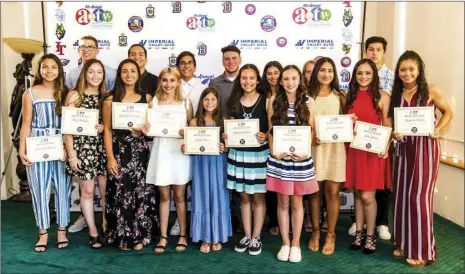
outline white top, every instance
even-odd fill
[[[187,82],[181,79],[181,81],[183,96],[190,99],[192,103],[193,107],[193,116],[195,116],[200,98],[201,94],[203,91],[207,86],[203,85],[199,80],[193,77],[191,80],[187,81]]]
[[[391,95],[394,82],[394,72],[391,70],[387,68],[386,64],[382,64],[384,65],[378,70],[379,80],[379,88],[384,91]]]

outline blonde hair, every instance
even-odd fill
[[[161,87],[161,81],[162,77],[166,74],[169,74],[175,77],[177,81],[177,85],[175,89],[174,96],[175,101],[182,102],[184,99],[181,88],[181,76],[179,72],[176,68],[167,67],[167,68],[162,69],[162,70],[159,75],[158,86],[155,95],[158,100],[162,100],[162,101],[166,99],[166,96],[164,92]]]
[[[302,71],[301,84],[305,86],[303,87],[306,89],[308,89],[309,81],[308,82],[305,76],[306,72],[306,68],[308,64],[312,64],[315,65],[316,63],[316,61],[314,60],[310,60],[306,62],[303,66]]]
[[[85,62],[78,79],[75,88],[74,86],[74,90],[77,90],[78,94],[78,98],[75,102],[75,107],[80,107],[81,104],[83,100],[85,92],[88,88],[88,84],[86,78],[87,73],[91,65],[98,63],[102,68],[103,72],[103,76],[102,83],[99,85],[98,90],[99,94],[99,98],[101,98],[103,94],[105,94],[107,90],[106,83],[106,75],[103,63],[100,61],[96,59],[91,59]]]

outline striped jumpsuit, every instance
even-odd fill
[[[33,163],[30,167],[26,167],[29,186],[31,193],[34,212],[37,225],[41,229],[48,229],[50,226],[50,212],[49,208],[50,192],[50,184],[53,183],[55,198],[55,205],[57,216],[57,224],[61,227],[66,227],[70,220],[70,209],[71,179],[67,174],[65,170],[65,163],[55,160],[56,161],[41,162]],[[55,100],[51,99],[35,99],[33,90],[30,87],[29,91],[31,96],[33,107],[33,111],[31,127],[31,137],[38,136],[55,135],[61,133],[61,118],[55,114]]]

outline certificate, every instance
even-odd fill
[[[146,103],[132,103],[112,102],[112,125],[113,129],[117,129],[128,130],[132,128],[140,128],[146,122],[147,118],[147,114],[148,104]]]
[[[61,123],[62,127],[61,130],[62,134],[80,135],[89,136],[97,136],[98,130],[97,132],[96,126],[98,123],[99,114],[99,110],[95,109],[76,108],[68,107],[62,107],[62,114]]]
[[[294,153],[300,155],[304,155],[311,156],[311,139],[312,141],[311,126],[273,126],[273,154],[290,153]]]
[[[150,128],[146,136],[168,137],[173,138],[181,138],[183,137],[179,134],[179,130],[185,127],[187,119],[185,111],[181,110],[178,108],[168,107],[170,106],[162,107],[158,106],[148,110],[148,121],[150,125]]]
[[[428,136],[434,132],[434,107],[395,107],[394,110],[395,131],[400,134],[406,136]]]
[[[64,154],[63,142],[63,138],[61,134],[57,134],[59,135],[48,136],[30,137],[26,138],[26,146],[27,156],[31,162],[42,162],[58,160],[62,158]]]
[[[357,149],[362,150],[373,153],[379,154],[383,154],[386,150],[390,137],[392,129],[391,128],[373,124],[357,121],[356,121],[355,125],[355,129],[356,135],[350,145],[350,147]]]
[[[226,147],[258,147],[261,145],[257,139],[256,134],[260,132],[259,123],[259,119],[232,119],[230,120],[224,120],[225,133],[229,136],[226,141]]]
[[[220,127],[185,127],[184,130],[184,134],[185,154],[213,155],[219,155],[219,149]]]
[[[316,118],[316,135],[318,136],[322,143],[351,142],[353,139],[353,123],[351,115],[317,115]]]

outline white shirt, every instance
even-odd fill
[[[182,89],[183,95],[185,98],[189,98],[191,100],[193,107],[193,113],[194,117],[197,110],[201,94],[206,87],[206,86],[202,84],[199,80],[193,77],[192,79],[187,82],[182,79],[181,80]]]
[[[387,68],[386,64],[382,64],[384,65],[378,70],[379,80],[379,88],[384,91],[391,95],[392,90],[394,82],[394,72],[391,70]]]

